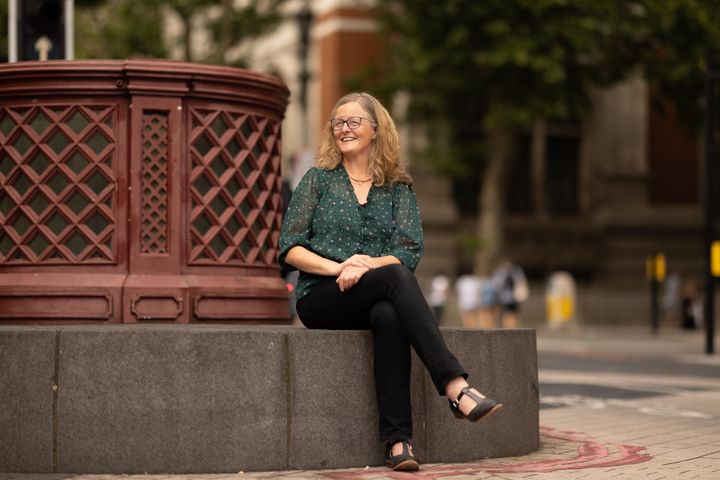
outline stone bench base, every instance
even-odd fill
[[[0,327],[0,472],[28,473],[209,473],[353,467],[383,464],[384,445],[377,440],[377,412],[373,383],[371,334],[363,331],[312,331],[295,327],[106,325],[102,326],[76,326]],[[471,376],[471,383],[506,406],[486,421],[474,423],[454,419],[444,397],[439,396],[422,364],[414,357],[412,385],[415,451],[422,463],[463,462],[489,457],[518,456],[539,448],[537,360],[534,330],[476,330],[442,329],[447,343]]]

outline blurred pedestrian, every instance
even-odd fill
[[[439,272],[432,278],[429,293],[429,304],[432,306],[435,317],[438,324],[442,324],[444,310],[447,303],[449,292],[449,280],[447,276]]]
[[[462,325],[465,328],[475,328],[479,327],[479,313],[481,297],[481,282],[479,277],[467,269],[466,272],[458,277],[455,284],[455,290],[457,297],[457,305],[460,312]]]
[[[675,326],[681,323],[681,278],[678,272],[672,271],[667,276],[664,281],[662,299],[662,304],[664,312],[664,316],[666,324]]]
[[[479,277],[479,297],[478,316],[480,328],[495,328],[496,324],[497,310],[497,296],[494,284],[491,277],[486,276],[484,277]]]
[[[502,328],[517,328],[519,324],[519,312],[521,304],[527,299],[529,292],[527,281],[523,269],[519,266],[514,264],[508,259],[503,259],[493,274],[493,281],[497,294],[498,303],[500,310],[500,319]]]
[[[367,93],[351,93],[338,100],[327,123],[315,167],[307,172],[295,190],[281,229],[279,262],[301,270],[296,291],[298,316],[306,327],[325,329],[363,329],[372,331],[374,347],[374,374],[379,416],[380,438],[386,442],[386,465],[395,470],[418,470],[418,463],[411,446],[412,430],[410,390],[411,345],[427,368],[438,394],[447,396],[454,416],[475,421],[490,415],[502,406],[468,385],[466,372],[446,346],[436,321],[412,272],[423,254],[423,233],[416,198],[411,186],[412,182],[399,155],[399,137],[393,119],[377,99]]]
[[[702,323],[701,314],[702,310],[701,295],[697,284],[694,279],[688,278],[683,283],[681,290],[681,328],[689,330],[696,329]]]

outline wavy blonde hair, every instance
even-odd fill
[[[369,119],[375,124],[376,135],[371,144],[369,155],[369,168],[375,185],[386,186],[401,182],[412,186],[412,180],[406,169],[406,165],[400,154],[399,135],[394,122],[385,107],[373,96],[364,92],[355,92],[346,95],[339,99],[333,109],[330,118],[334,118],[338,108],[347,103],[358,102],[367,114]],[[338,148],[330,121],[328,121],[323,133],[323,137],[315,165],[319,168],[329,170],[336,168],[342,161],[342,154]]]

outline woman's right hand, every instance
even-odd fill
[[[336,280],[340,290],[344,292],[355,286],[369,269],[364,266],[349,265],[342,271]]]

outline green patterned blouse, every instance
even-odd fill
[[[344,167],[340,165],[332,170],[312,168],[307,172],[295,190],[286,212],[281,231],[279,261],[281,265],[293,269],[290,265],[285,264],[285,257],[293,246],[300,245],[325,258],[341,262],[355,254],[364,254],[374,257],[392,255],[413,272],[423,254],[423,233],[416,197],[410,186],[403,183],[383,187],[371,186],[366,204],[360,204],[355,196],[350,180]],[[307,294],[323,277],[301,271],[296,290],[297,300]]]

